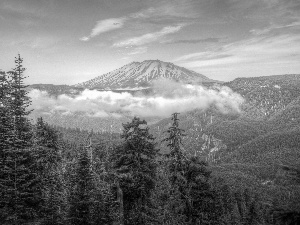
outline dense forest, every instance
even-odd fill
[[[112,133],[75,130],[51,126],[41,118],[36,121],[28,120],[30,100],[27,95],[22,57],[18,56],[15,60],[15,68],[8,72],[0,72],[0,220],[3,225],[35,224],[40,225],[109,225],[174,225],[251,225],[286,224],[293,225],[300,224],[300,214],[297,205],[299,199],[287,207],[281,204],[281,200],[275,193],[271,202],[267,202],[250,186],[245,185],[238,188],[231,186],[226,177],[216,176],[217,166],[204,161],[196,155],[186,154],[182,141],[187,135],[181,127],[178,113],[174,112],[171,117],[171,125],[162,133],[163,137],[153,137],[145,120],[135,117],[129,123],[124,123],[121,135]],[[300,173],[297,169],[286,167],[295,181],[295,188],[299,187]],[[158,148],[157,139],[163,140],[168,151],[162,151]],[[281,140],[291,144],[298,132],[286,134],[291,138]],[[258,142],[252,152],[267,148]],[[243,152],[249,146],[242,146],[240,153],[245,159]],[[272,135],[261,138],[276,141]]]

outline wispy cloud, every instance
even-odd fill
[[[95,25],[90,34],[91,35],[85,36],[80,38],[81,41],[88,41],[92,38],[102,33],[108,32],[114,30],[122,28],[125,24],[126,21],[144,18],[148,18],[154,15],[156,11],[153,7],[140,11],[136,13],[132,13],[126,16],[118,18],[111,18],[97,21],[96,25]]]
[[[51,37],[49,36],[45,37],[41,36],[42,37],[36,37],[31,40],[27,45],[29,47],[33,49],[49,49],[56,46],[61,40],[59,38],[55,37]]]
[[[223,73],[224,71],[228,72],[229,67],[233,74],[234,72],[245,75],[251,75],[255,71],[269,71],[269,73],[277,74],[285,70],[299,72],[300,68],[297,57],[300,57],[300,34],[294,35],[285,34],[285,35],[266,37],[259,36],[245,40],[225,45],[223,47],[209,51],[195,53],[182,56],[174,60],[181,65],[192,68],[197,68],[202,71],[205,71],[211,74],[212,72]]]
[[[133,50],[126,54],[129,55],[134,55],[146,53],[148,49],[148,47],[144,46],[140,47],[137,47],[133,49]]]
[[[264,35],[272,31],[277,30],[283,29],[285,28],[289,28],[300,27],[300,20],[296,21],[294,21],[294,22],[283,25],[280,25],[274,24],[263,29],[253,29],[250,31],[252,34],[259,35]]]
[[[210,51],[188,54],[180,57],[175,60],[178,61],[203,60],[225,54],[231,55],[235,57],[239,57],[242,59],[260,60],[263,58],[268,61],[273,58],[276,58],[291,55],[296,53],[300,53],[300,48],[297,43],[299,43],[300,39],[300,35],[290,35],[286,34],[286,35],[275,36],[271,37],[255,37],[250,39],[237,42],[225,45],[218,49]]]
[[[134,19],[147,18],[151,17],[154,13],[155,15],[157,11],[154,7],[150,7],[150,8],[144,10],[138,11],[140,12],[130,14],[129,17]]]
[[[122,18],[113,18],[97,21],[96,25],[95,26],[92,30],[89,36],[86,36],[79,39],[82,41],[87,41],[96,36],[102,33],[108,32],[114,30],[122,28],[124,26],[124,22],[128,19],[124,17],[120,17]]]
[[[182,25],[179,25],[175,26],[169,26],[165,27],[159,31],[151,33],[144,34],[144,35],[132,38],[113,44],[113,47],[119,47],[134,46],[138,46],[150,43],[155,41],[169,34],[175,33],[179,31],[184,26]]]
[[[195,39],[179,40],[173,40],[165,42],[167,44],[190,44],[207,43],[216,43],[220,42],[221,38],[205,38],[203,39]]]
[[[28,15],[36,17],[44,17],[48,15],[47,11],[42,7],[40,8],[34,5],[29,5],[22,1],[17,2],[11,1],[5,1],[1,3],[0,4],[0,9],[2,9],[9,12],[14,13],[26,15]]]
[[[35,50],[41,50],[49,52],[53,50],[53,49],[57,49],[59,44],[62,40],[62,39],[56,36],[47,36],[39,35],[41,36],[35,35],[37,36],[29,37],[24,37],[17,39],[13,40],[9,39],[2,39],[1,41],[3,45],[10,47],[17,46],[18,48],[22,48],[24,47],[28,49]]]

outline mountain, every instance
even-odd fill
[[[159,60],[148,60],[141,62],[133,62],[113,71],[97,77],[91,80],[75,85],[77,87],[92,89],[118,89],[150,87],[151,81],[161,78],[165,78],[177,81],[188,83],[214,83],[218,81],[212,80],[203,75],[187,69],[180,67],[168,62],[163,62]]]

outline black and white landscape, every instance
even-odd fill
[[[72,1],[2,0],[0,4],[0,32],[0,71],[0,224],[7,225],[198,225],[300,225],[300,54],[300,2],[276,0],[238,1],[224,0],[197,1],[189,0],[123,0]]]

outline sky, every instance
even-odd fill
[[[300,0],[294,0],[0,0],[0,69],[7,71],[14,67],[14,58],[19,52],[24,59],[24,67],[26,67],[27,83],[76,84],[114,70],[133,61],[140,61],[154,59],[173,63],[202,74],[212,79],[224,81],[229,81],[239,77],[249,77],[282,74],[300,74]]]

